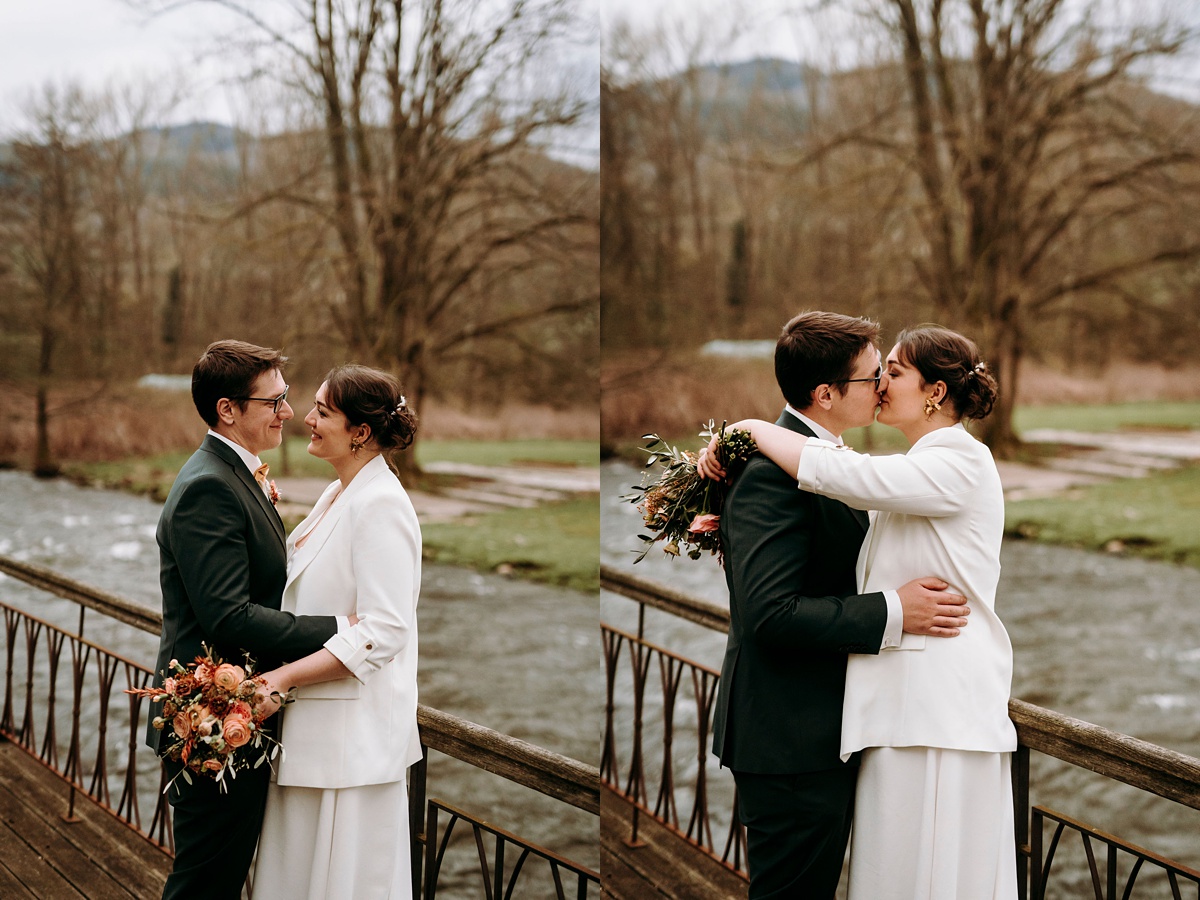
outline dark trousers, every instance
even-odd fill
[[[835,896],[852,823],[857,766],[842,766],[836,769],[800,774],[756,774],[733,771],[738,791],[738,814],[747,831],[751,900],[831,900]]]
[[[213,779],[191,773],[192,782],[189,786],[180,775],[170,789],[168,798],[173,810],[173,829],[175,844],[174,866],[164,889],[163,900],[238,900],[247,877],[261,829],[270,779],[270,766],[264,765],[258,768],[240,771],[235,779],[226,781],[228,792],[223,794]],[[182,767],[178,762],[164,761],[169,779],[176,776]]]

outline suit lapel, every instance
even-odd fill
[[[335,529],[337,523],[348,508],[353,497],[368,490],[371,483],[388,471],[386,461],[380,456],[365,465],[339,496],[336,482],[328,487],[310,514],[293,533],[293,538],[297,539],[305,534],[310,522],[315,522],[324,510],[329,509],[324,518],[312,533],[299,553],[293,555],[293,565],[289,567],[285,592],[316,556]]]
[[[205,437],[202,448],[220,458],[230,466],[235,476],[253,495],[282,542],[286,539],[285,531],[279,514],[247,467],[234,451],[223,442],[209,435]]]

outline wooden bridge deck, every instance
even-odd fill
[[[601,785],[601,866],[605,896],[614,900],[745,900],[748,886],[746,878],[700,852],[682,837],[645,814],[640,817],[638,830],[639,844],[631,848],[626,840],[632,832],[633,805],[607,786]]]
[[[160,897],[171,863],[171,858],[78,791],[75,800],[75,823],[64,822],[70,790],[65,782],[14,744],[0,737],[0,896],[8,900],[35,898],[106,900],[147,900]]]

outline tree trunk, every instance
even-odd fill
[[[51,452],[48,431],[48,379],[50,374],[54,337],[51,327],[48,323],[42,329],[38,379],[36,391],[36,411],[35,416],[36,446],[33,471],[36,477],[43,478],[56,477],[61,469],[54,461]]]
[[[1011,459],[1016,454],[1021,442],[1013,427],[1013,417],[1023,346],[1020,318],[1020,306],[1017,298],[1009,296],[1005,300],[996,324],[991,365],[999,383],[999,391],[995,406],[990,416],[982,422],[983,439],[998,459]]]

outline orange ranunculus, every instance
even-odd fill
[[[191,735],[192,729],[192,723],[190,715],[186,712],[180,712],[175,715],[173,721],[174,732],[181,738],[186,739]]]
[[[223,766],[223,762],[213,759],[204,760],[203,768],[215,772],[219,771]]]
[[[227,715],[233,715],[240,716],[248,720],[253,717],[253,710],[248,702],[241,700],[235,700],[228,705]]]
[[[710,533],[718,530],[719,524],[719,516],[714,514],[698,514],[693,520],[688,529],[689,533],[698,534]]]
[[[248,743],[252,735],[251,722],[246,718],[239,715],[230,715],[225,718],[223,725],[223,736],[226,744],[235,749]]]
[[[240,666],[224,663],[217,667],[213,675],[213,682],[222,689],[231,693],[236,692],[239,686],[245,678],[245,672]]]

